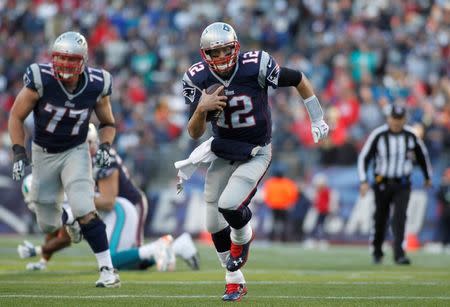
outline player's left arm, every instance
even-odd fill
[[[118,195],[119,187],[119,170],[115,169],[110,175],[100,179],[97,182],[97,186],[99,195],[94,198],[95,206],[98,210],[110,211],[114,208],[115,199]]]
[[[101,100],[97,103],[95,107],[95,111],[96,115],[100,122],[99,129],[99,140],[100,144],[108,143],[110,146],[113,142],[115,137],[116,130],[115,125],[115,120],[113,114],[109,95],[101,98]]]
[[[329,128],[324,119],[324,113],[320,103],[314,92],[313,86],[307,77],[302,72],[284,67],[281,67],[279,72],[278,85],[279,87],[294,86],[302,98],[312,123],[311,128],[314,141],[316,143],[327,136]]]

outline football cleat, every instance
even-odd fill
[[[226,266],[228,271],[234,272],[235,271],[239,270],[246,262],[248,258],[249,252],[250,243],[253,241],[254,237],[254,233],[253,231],[251,239],[246,243],[242,245],[238,245],[232,242],[231,244],[230,253]]]
[[[27,258],[33,257],[37,255],[36,249],[34,245],[30,242],[25,240],[23,243],[24,244],[19,244],[17,250],[20,258],[24,259]]]
[[[174,240],[173,244],[173,248],[175,255],[180,256],[187,264],[192,270],[199,270],[199,254],[190,234],[186,232]]]
[[[75,221],[71,224],[66,224],[65,227],[66,230],[73,243],[77,243],[81,242],[83,237],[82,234],[80,226],[78,222],[79,221]]]
[[[120,281],[119,276],[113,268],[109,268],[105,266],[100,269],[100,277],[96,282],[96,287],[105,288],[117,288],[121,286],[121,282]]]
[[[240,301],[243,296],[247,294],[247,288],[245,284],[241,284],[231,283],[230,284],[226,284],[225,288],[225,292],[222,298],[223,301]]]
[[[31,262],[26,265],[26,270],[31,271],[35,271],[46,270],[47,267],[46,262],[42,261],[38,261],[40,262]]]
[[[176,266],[176,259],[174,251],[172,245],[173,241],[173,237],[170,235],[166,235],[161,237],[157,241],[158,245],[158,249],[156,253],[155,258],[157,270],[162,272],[169,271],[174,271]]]

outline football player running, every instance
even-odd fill
[[[115,268],[122,270],[143,270],[155,264],[158,271],[174,271],[176,266],[176,256],[182,257],[193,270],[199,270],[198,253],[191,236],[186,232],[174,240],[171,235],[166,235],[151,243],[141,245],[137,242],[138,238],[135,234],[141,232],[138,225],[139,217],[139,210],[127,199],[116,196],[110,209],[97,209],[105,224],[113,264]],[[44,244],[36,246],[27,240],[18,245],[18,256],[23,259],[38,256],[42,258],[37,262],[31,262],[26,265],[27,270],[45,270],[48,262],[54,253],[71,245],[71,240],[64,227],[62,227],[53,233],[46,235]],[[30,197],[30,189],[33,176],[30,174],[23,179],[22,192],[25,200],[30,210],[35,211],[35,206]],[[65,200],[63,204],[63,214],[70,223],[73,219],[73,213]]]
[[[24,170],[29,161],[24,145],[24,120],[32,111],[34,116],[34,134],[32,146],[32,172],[36,179],[32,181],[31,198],[35,205],[38,224],[44,233],[53,233],[61,227],[62,202],[64,191],[74,215],[75,224],[79,224],[83,236],[89,244],[96,257],[101,276],[96,283],[96,287],[119,287],[121,283],[118,275],[114,270],[109,249],[105,225],[96,212],[94,204],[94,186],[90,156],[86,139],[90,115],[94,110],[100,122],[100,145],[96,154],[98,167],[109,166],[109,149],[115,135],[115,120],[112,113],[110,99],[112,88],[112,78],[108,71],[87,67],[88,47],[85,37],[78,32],[65,32],[56,39],[51,49],[52,63],[40,64],[36,63],[29,65],[24,75],[24,86],[17,96],[9,116],[8,129],[13,146],[14,160],[12,178],[20,181],[24,175]]]
[[[217,119],[211,121],[214,138],[211,144],[211,150],[219,157],[213,161],[208,169],[205,181],[206,223],[207,230],[211,233],[215,248],[222,266],[226,268],[224,301],[239,301],[247,292],[244,276],[240,269],[248,259],[250,243],[255,236],[249,224],[252,214],[248,205],[256,190],[258,182],[262,179],[271,162],[271,118],[267,92],[269,88],[294,86],[302,98],[311,120],[311,128],[314,141],[317,142],[327,136],[329,128],[325,122],[322,108],[307,77],[299,71],[279,66],[273,57],[264,51],[240,52],[240,45],[234,30],[230,25],[222,22],[215,22],[205,28],[200,39],[200,52],[203,60],[192,65],[183,76],[183,93],[186,103],[190,105],[190,118],[186,128],[193,139],[199,139],[206,130],[208,112],[221,112]],[[216,83],[223,85],[211,94],[206,93],[206,89]]]

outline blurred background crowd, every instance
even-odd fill
[[[309,77],[324,108],[331,130],[329,139],[319,145],[313,144],[308,117],[298,95],[294,90],[282,89],[270,92],[270,102],[272,107],[274,156],[273,167],[296,181],[310,183],[314,174],[324,169],[338,168],[337,175],[357,179],[354,169],[358,153],[368,134],[385,121],[383,110],[386,105],[397,103],[407,105],[410,123],[426,143],[435,171],[435,183],[439,184],[441,174],[450,162],[450,2],[446,0],[328,0],[231,0],[205,1],[169,0],[102,0],[92,1],[70,0],[36,0],[32,1],[0,0],[0,166],[11,168],[9,138],[7,134],[7,118],[15,96],[22,86],[22,74],[30,63],[49,61],[48,52],[50,45],[59,34],[68,30],[78,31],[85,35],[89,44],[89,65],[109,70],[114,78],[112,104],[118,127],[115,146],[130,168],[135,181],[149,193],[174,180],[173,161],[184,159],[197,144],[185,133],[188,116],[181,90],[181,76],[191,64],[200,61],[199,42],[201,31],[212,21],[224,21],[234,26],[243,50],[263,49],[272,54],[280,65],[301,70]]]

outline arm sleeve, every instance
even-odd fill
[[[303,74],[299,71],[295,70],[285,67],[281,67],[280,70],[278,84],[279,87],[286,87],[295,86],[295,87],[299,85],[302,79]]]
[[[200,99],[202,93],[201,89],[194,84],[185,72],[183,79],[183,96],[185,100],[185,103],[189,105],[189,118],[191,117],[195,110],[197,106]]]

